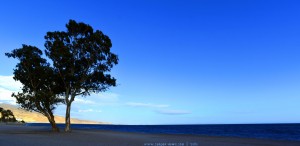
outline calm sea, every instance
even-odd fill
[[[186,134],[197,135],[220,136],[241,137],[248,138],[259,138],[266,139],[285,140],[300,141],[300,124],[232,124],[200,125],[101,125],[79,124],[72,124],[71,127],[73,129],[92,129],[107,130],[127,132],[151,133],[168,134]],[[29,123],[25,126],[46,126],[50,128],[50,124],[34,123]],[[65,124],[58,124],[59,128],[63,129]]]

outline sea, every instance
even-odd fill
[[[236,137],[247,138],[269,139],[278,140],[300,141],[300,123],[294,124],[213,124],[179,125],[109,125],[87,124],[72,124],[71,127],[72,129],[85,130],[89,129],[98,130],[106,130],[124,132],[149,133],[154,134],[182,134],[195,135],[218,136]],[[44,123],[27,123],[26,126],[44,126],[50,128],[50,124]],[[58,124],[59,129],[64,129],[65,124]]]

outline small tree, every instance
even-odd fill
[[[12,111],[11,110],[7,110],[8,123],[9,122],[16,122],[16,119]]]
[[[7,122],[8,116],[8,112],[7,111],[3,109],[1,112],[2,117],[1,118],[2,123],[3,122]]]
[[[11,53],[6,53],[6,56],[16,58],[20,61],[16,66],[14,70],[14,79],[21,82],[23,85],[22,92],[15,94],[14,92],[12,96],[16,98],[18,104],[23,108],[30,111],[35,111],[40,113],[46,116],[52,127],[52,131],[60,131],[56,125],[53,113],[54,108],[55,110],[55,105],[63,101],[58,96],[61,92],[60,84],[57,80],[55,71],[52,69],[47,61],[41,57],[42,51],[36,47],[33,46],[23,45],[23,47],[18,49],[13,50]]]
[[[118,58],[116,54],[111,53],[110,49],[112,46],[111,40],[99,30],[94,31],[92,27],[84,23],[78,23],[71,19],[66,26],[68,31],[62,31],[48,32],[45,37],[46,41],[45,45],[46,49],[46,54],[53,62],[53,67],[58,73],[60,79],[63,85],[66,108],[66,118],[65,122],[66,124],[65,131],[70,131],[70,117],[71,105],[77,95],[85,96],[88,95],[92,92],[102,92],[106,90],[111,86],[116,86],[116,79],[107,73],[110,72],[112,67],[118,63]]]

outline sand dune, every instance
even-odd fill
[[[23,109],[19,108],[16,106],[8,104],[0,104],[0,108],[1,107],[7,110],[9,110],[8,109],[12,111],[17,119],[23,119],[25,122],[30,123],[48,123],[48,121],[46,117],[39,113],[35,112],[30,112]],[[77,119],[73,118],[71,119],[71,123],[84,124],[109,124],[109,123],[93,121]],[[55,119],[57,123],[64,123],[65,118],[61,116],[55,116]]]

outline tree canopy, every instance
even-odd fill
[[[12,111],[10,110],[6,110],[1,107],[0,106],[0,111],[1,115],[0,122],[16,122],[17,121]]]
[[[102,92],[107,90],[111,86],[116,86],[116,79],[112,77],[109,73],[114,65],[118,64],[118,56],[110,51],[112,44],[109,37],[104,34],[99,30],[94,30],[90,25],[83,23],[78,23],[71,19],[68,24],[66,24],[67,31],[60,31],[48,32],[45,38],[46,56],[52,60],[54,69],[58,74],[59,78],[63,84],[64,88],[63,94],[65,98],[66,108],[66,126],[65,131],[70,131],[70,115],[71,105],[77,95],[85,96],[95,92]]]
[[[45,39],[45,54],[50,59],[52,64],[48,63],[47,60],[41,57],[43,53],[39,48],[28,45],[23,45],[22,48],[16,49],[10,53],[6,53],[6,56],[18,59],[20,61],[14,70],[14,79],[20,81],[23,85],[22,92],[11,95],[17,99],[17,103],[21,105],[24,109],[36,111],[41,113],[47,117],[52,126],[53,130],[58,130],[55,123],[53,111],[58,103],[66,103],[66,124],[65,131],[70,131],[70,117],[71,105],[77,96],[86,96],[92,93],[104,92],[112,86],[116,86],[116,79],[109,74],[109,73],[114,65],[118,64],[118,56],[111,52],[112,44],[110,38],[99,30],[94,30],[90,25],[72,20],[66,25],[67,31],[61,31],[47,32]]]
[[[40,113],[47,117],[52,126],[53,131],[58,131],[54,118],[53,111],[58,103],[63,102],[59,95],[62,91],[60,85],[61,85],[57,79],[55,71],[51,68],[49,63],[45,59],[41,57],[42,51],[36,47],[27,45],[23,45],[22,48],[16,49],[10,53],[6,53],[6,56],[18,59],[19,61],[14,70],[14,79],[23,83],[22,91],[15,94],[14,92],[12,96],[16,98],[18,104],[23,108],[30,111],[35,111]]]

